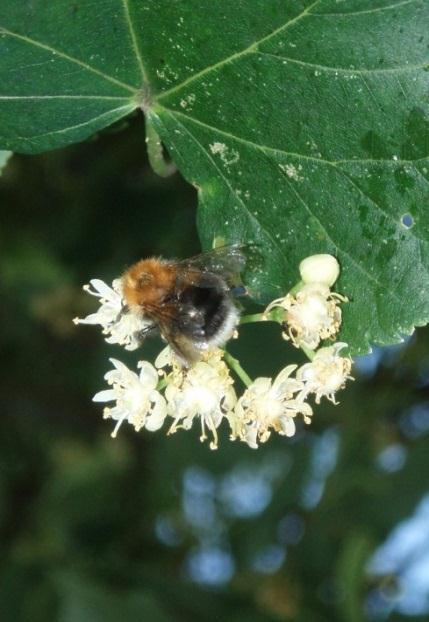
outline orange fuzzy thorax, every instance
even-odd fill
[[[173,264],[156,258],[153,258],[139,261],[126,271],[122,278],[123,295],[126,302],[130,307],[136,306],[143,307],[152,307],[160,304],[167,295],[174,290],[176,280],[177,270]]]

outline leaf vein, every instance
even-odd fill
[[[136,93],[136,88],[117,79],[101,71],[82,61],[56,49],[41,42],[26,36],[17,33],[0,26],[0,34],[4,34],[8,36],[13,37],[31,45],[38,47],[47,51],[77,65],[90,72],[95,74],[116,85],[132,93]]]
[[[369,14],[389,10],[393,10],[397,8],[420,0],[404,0],[403,2],[399,2],[395,4],[360,11],[345,13],[310,13],[312,16],[323,17],[336,17],[338,16],[343,17],[347,17],[356,15]]]
[[[373,199],[362,190],[346,172],[333,161],[323,160],[319,158],[313,158],[304,156],[304,158],[312,161],[330,166],[346,179],[358,192],[368,200],[385,216],[399,229],[400,225],[390,213],[386,211]],[[279,152],[279,151],[271,148],[265,148],[255,143],[241,139],[231,134],[226,134],[231,138],[246,143],[251,147],[259,149],[264,152],[269,151]],[[171,116],[176,117],[179,115],[185,117],[193,122],[194,119],[185,114],[178,111],[169,111]],[[346,251],[342,250],[329,236],[326,230],[317,218],[317,220],[331,241],[338,249],[347,254]],[[178,122],[187,132],[189,135],[193,137],[204,150],[207,153],[205,149],[182,123]],[[286,152],[280,151],[283,154],[300,158],[300,154]],[[420,241],[420,239],[414,232],[408,231],[409,235],[415,239]],[[206,128],[219,133],[217,128],[203,124]],[[288,184],[292,188],[302,202],[302,198],[297,192],[287,179]],[[217,166],[215,162],[212,163],[223,177],[223,174]],[[380,285],[372,275],[368,273],[369,278],[373,278],[378,285]],[[351,160],[349,161],[343,161],[343,163],[356,162],[356,160]],[[242,200],[241,202],[247,211],[249,211]],[[308,206],[309,213],[314,216]],[[211,161],[213,159],[207,154]],[[270,236],[274,243],[275,243],[274,239]],[[163,108],[166,112],[167,108]],[[406,162],[402,160],[401,162]],[[229,186],[231,190],[233,189]],[[251,216],[253,215],[249,212]]]
[[[351,75],[356,74],[390,73],[401,72],[405,72],[415,70],[426,69],[429,67],[429,63],[425,63],[420,65],[410,65],[398,67],[386,68],[358,69],[352,68],[348,69],[340,67],[328,66],[283,56],[271,53],[259,51],[253,53],[263,56],[304,66],[311,68],[329,72],[344,73]]]
[[[19,137],[31,142],[35,139],[39,138],[63,133],[83,127],[87,126],[96,121],[120,111],[126,111],[131,112],[135,107],[129,104],[128,105],[109,110],[99,115],[81,123],[45,133],[37,134],[27,137],[23,136]]]
[[[109,96],[87,95],[22,95],[18,96],[0,95],[0,101],[15,100],[40,100],[59,99],[63,99],[67,100],[69,99],[76,100],[74,99],[97,100],[110,100],[129,101],[129,98],[125,96]]]
[[[413,168],[414,168],[416,172],[427,185],[429,185],[429,181],[421,171],[416,167],[414,163],[413,164]]]
[[[237,52],[215,63],[192,75],[179,84],[161,93],[157,97],[158,101],[165,97],[170,95],[205,75],[245,55],[247,55],[256,51],[258,46],[291,26],[310,14],[310,9],[317,5],[322,0],[315,0],[315,1],[295,17],[289,20],[284,24],[244,49]]]
[[[241,137],[206,123],[177,110],[172,109],[162,105],[158,105],[159,109],[169,112],[175,116],[179,116],[184,118],[195,124],[200,126],[236,141],[259,150],[271,152],[287,156],[294,157],[316,163],[325,163],[329,165],[335,166],[339,164],[354,163],[366,163],[371,164],[384,163],[396,166],[399,164],[412,164],[416,162],[428,160],[429,155],[413,160],[407,160],[403,159],[399,160],[381,159],[352,158],[348,159],[329,160],[322,158],[289,151],[282,149],[260,144],[250,140]]]
[[[149,82],[143,58],[138,42],[131,17],[129,5],[129,0],[121,0],[122,2],[125,15],[132,43],[132,45],[140,70],[142,77],[144,83],[148,84]]]
[[[374,103],[376,108],[381,112],[383,113],[383,110],[374,93],[371,87],[370,86],[367,82],[364,76],[363,75],[361,76],[362,82]]]
[[[324,232],[327,238],[338,251],[348,257],[351,263],[369,279],[375,283],[380,290],[386,290],[391,293],[393,298],[402,304],[402,298],[399,296],[391,289],[381,282],[372,274],[365,269],[349,252],[342,248],[334,241],[321,221],[314,213],[306,202],[301,196],[291,182],[285,178],[289,186],[306,210],[309,215],[313,217],[317,221]]]
[[[186,132],[203,152],[207,157],[208,160],[219,174],[229,191],[239,202],[248,216],[249,220],[256,223],[257,227],[262,230],[273,245],[278,251],[282,257],[286,259],[286,257],[283,250],[272,236],[268,230],[263,227],[260,221],[256,219],[244,202],[242,198],[235,193],[229,181],[206,149],[194,135],[181,123],[176,118],[176,121]],[[174,114],[166,109],[165,112],[174,118]]]

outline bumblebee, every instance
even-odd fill
[[[149,323],[137,336],[142,341],[149,334],[158,330],[174,351],[184,366],[188,366],[200,360],[203,354],[213,348],[222,346],[233,334],[239,319],[239,312],[233,300],[234,296],[245,291],[240,284],[240,274],[246,263],[244,248],[241,244],[222,247],[185,260],[179,261],[157,258],[144,259],[131,266],[122,276],[122,290],[127,310],[139,314],[142,319]]]

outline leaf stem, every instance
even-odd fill
[[[224,349],[224,358],[229,366],[236,374],[239,377],[246,387],[248,387],[252,384],[252,380],[241,366],[237,358],[235,358]]]
[[[149,162],[154,172],[162,177],[168,177],[176,172],[176,168],[173,162],[167,162],[164,155],[163,146],[159,136],[154,127],[148,114],[146,114],[145,117],[146,143]]]

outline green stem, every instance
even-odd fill
[[[159,136],[156,131],[148,114],[146,114],[145,117],[146,143],[149,162],[154,172],[163,177],[168,177],[176,172],[176,166],[171,162],[167,162],[164,155],[163,146]]]
[[[316,352],[307,347],[303,345],[301,345],[300,348],[306,355],[309,359],[311,361],[313,360]]]
[[[168,383],[167,379],[165,377],[161,379],[160,379],[157,385],[156,389],[159,391],[163,390],[167,385]]]
[[[247,388],[252,384],[252,380],[240,365],[239,361],[230,354],[224,349],[224,358],[229,366],[236,374],[242,381]]]
[[[240,324],[244,324],[262,321],[269,321],[276,322],[282,324],[284,323],[285,310],[279,306],[274,308],[268,313],[262,313],[250,314],[242,316],[240,320]],[[304,284],[300,280],[289,292],[289,294],[294,295],[301,289]]]
[[[304,285],[303,281],[299,281],[289,292],[289,294],[294,295],[301,289]]]
[[[255,314],[250,314],[242,316],[240,320],[240,324],[244,324],[261,321],[265,321],[269,318],[262,313],[257,313]]]
[[[261,313],[253,314],[249,314],[241,317],[240,324],[244,324],[263,321],[267,321],[276,322],[282,324],[284,319],[284,310],[280,308],[276,308],[271,311],[267,314],[265,312]]]

